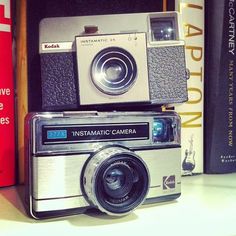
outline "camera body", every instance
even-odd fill
[[[95,112],[76,112],[31,113],[26,117],[25,124],[26,177],[27,186],[26,197],[26,203],[29,215],[37,219],[63,216],[82,213],[91,208],[96,208],[110,215],[121,215],[128,214],[142,204],[154,203],[176,199],[180,196],[181,188],[180,118],[175,112]]]
[[[181,21],[177,12],[155,12],[153,13],[143,13],[68,17],[46,18],[40,22],[39,35],[39,48],[41,64],[42,94],[42,106],[44,110],[66,110],[77,109],[85,106],[96,107],[105,104],[114,107],[138,104],[153,104],[160,105],[187,102],[187,82],[188,74],[186,69],[184,43],[181,28]]]

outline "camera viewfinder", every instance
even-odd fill
[[[153,122],[153,131],[152,129],[153,141],[154,143],[161,142],[166,142],[173,141],[173,132],[172,121],[168,119],[163,119],[156,118]]]
[[[152,40],[155,41],[175,40],[176,40],[176,36],[175,21],[173,17],[166,17],[164,18],[152,18],[150,19],[152,35]]]

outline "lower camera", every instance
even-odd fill
[[[122,216],[129,213],[142,204],[154,203],[172,200],[180,196],[181,188],[180,117],[174,112],[87,112],[64,112],[62,113],[32,113],[27,116],[25,123],[25,139],[27,167],[26,171],[27,175],[26,206],[31,217],[38,219],[84,213],[87,209],[96,208],[110,215]]]

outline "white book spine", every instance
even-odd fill
[[[203,173],[203,134],[204,90],[204,10],[204,0],[176,0],[175,4],[176,10],[180,12],[182,16],[183,30],[184,31],[186,60],[187,67],[190,73],[190,77],[188,81],[188,102],[175,107],[175,110],[180,114],[182,121],[182,136],[181,140],[182,148],[182,175],[189,175],[197,173]]]

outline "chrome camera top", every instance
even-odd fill
[[[172,200],[180,196],[181,186],[180,117],[175,112],[108,112],[104,113],[94,112],[55,112],[53,113],[33,113],[28,115],[25,122],[26,130],[25,134],[27,187],[26,200],[29,215],[37,219],[62,216],[82,213],[91,208],[96,208],[105,213],[118,216],[130,213],[141,204],[153,203]]]
[[[39,50],[41,61],[42,95],[43,110],[65,110],[76,109],[82,106],[97,106],[105,104],[115,107],[139,103],[160,105],[167,104],[180,103],[187,100],[187,77],[184,47],[180,18],[177,12],[143,13],[70,17],[46,18],[41,21],[40,26]]]

